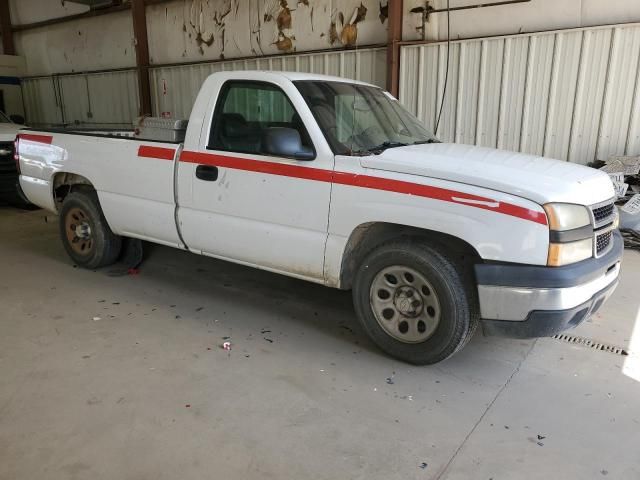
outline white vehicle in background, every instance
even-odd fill
[[[185,131],[164,132],[182,143],[143,138],[125,138],[26,129],[19,134],[18,151],[22,188],[32,202],[59,215],[61,239],[74,263],[92,269],[115,263],[124,237],[141,239],[353,291],[355,309],[364,329],[378,346],[394,357],[416,364],[431,364],[445,359],[463,347],[482,321],[485,332],[516,337],[548,336],[580,323],[601,306],[617,284],[623,246],[618,232],[613,185],[606,174],[590,168],[529,155],[471,146],[441,143],[391,96],[375,86],[338,78],[299,73],[237,72],[214,73],[203,84]],[[162,122],[151,120],[150,128],[162,129]],[[185,127],[172,121],[171,128]]]
[[[14,205],[22,207],[26,207],[30,205],[20,191],[18,179],[18,173],[14,159],[14,141],[20,129],[24,128],[24,118],[17,116],[8,117],[2,112],[0,112],[0,201],[7,202]]]

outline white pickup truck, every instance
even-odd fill
[[[31,202],[59,214],[61,239],[74,263],[89,268],[105,267],[118,259],[123,236],[141,239],[353,291],[355,310],[365,331],[377,345],[392,356],[416,364],[431,364],[445,359],[463,347],[481,322],[486,333],[520,337],[550,336],[578,324],[599,308],[617,285],[623,246],[618,230],[613,187],[608,175],[590,168],[529,155],[465,145],[441,143],[390,95],[373,85],[337,78],[295,72],[216,72],[205,81],[193,107],[183,143],[47,131],[21,130],[17,142],[21,187]]]

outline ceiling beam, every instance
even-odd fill
[[[397,97],[399,92],[400,60],[400,43],[402,40],[403,1],[404,0],[388,0],[387,9],[388,7],[387,40],[387,70],[386,83],[387,89],[393,96]]]
[[[0,0],[0,27],[2,38],[3,53],[7,55],[15,55],[15,48],[11,23],[9,0]]]

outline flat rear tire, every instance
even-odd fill
[[[59,214],[59,225],[61,237],[64,247],[71,259],[79,266],[89,269],[95,269],[111,265],[116,262],[122,247],[122,239],[112,232],[100,207],[96,191],[81,191],[71,193],[65,198]]]

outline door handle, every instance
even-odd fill
[[[218,178],[218,168],[214,166],[204,165],[198,165],[196,169],[196,178],[206,181],[216,181]]]

